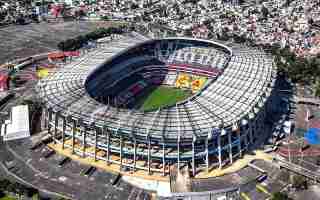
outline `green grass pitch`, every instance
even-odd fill
[[[191,95],[191,92],[176,88],[169,87],[163,86],[159,86],[151,89],[138,100],[138,104],[141,110],[147,111],[157,109],[160,107],[163,107],[175,105],[176,103],[185,99]]]

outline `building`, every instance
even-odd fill
[[[208,40],[185,38],[148,39],[131,35],[124,36],[118,41],[113,41],[104,46],[98,48],[79,64],[72,63],[67,65],[48,79],[41,80],[38,87],[40,96],[45,104],[43,115],[44,124],[56,144],[60,144],[62,148],[70,149],[75,154],[85,157],[92,157],[96,160],[103,160],[108,164],[112,163],[119,165],[121,170],[144,170],[150,173],[155,171],[167,176],[171,165],[183,166],[190,165],[193,175],[202,170],[207,170],[213,167],[221,168],[227,164],[232,164],[234,160],[242,156],[251,145],[264,135],[265,125],[264,121],[268,113],[268,106],[272,101],[271,94],[276,74],[272,64],[272,58],[260,50],[237,45],[229,46]],[[118,105],[121,98],[113,98],[119,94],[116,90],[117,83],[121,91],[130,91],[121,88],[128,84],[141,79],[131,80],[139,70],[147,70],[148,74],[152,76],[161,75],[160,71],[167,70],[177,73],[183,72],[193,76],[197,73],[206,76],[207,81],[203,88],[186,100],[179,102],[174,106],[169,106],[146,112]],[[120,82],[126,80],[130,73],[130,82]],[[125,92],[126,96],[133,97],[129,92]],[[161,81],[167,80],[168,73]],[[159,67],[149,67],[155,65]]]
[[[11,118],[10,120],[6,120],[4,124],[2,124],[1,131],[1,136],[3,136],[3,140],[6,141],[14,140],[19,139],[25,138],[30,136],[29,114],[29,110],[27,105],[22,105],[18,106],[12,107],[11,114]]]
[[[197,27],[192,30],[192,36],[196,38],[200,38],[207,39],[209,35],[209,31],[207,27],[204,25]]]

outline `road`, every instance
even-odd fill
[[[319,182],[320,182],[320,174],[316,172],[310,170],[294,163],[291,163],[287,161],[280,159],[276,159],[276,161],[280,166],[285,168],[296,173],[316,181]]]

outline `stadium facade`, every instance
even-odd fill
[[[40,96],[44,103],[43,116],[44,125],[52,136],[54,143],[60,144],[61,148],[69,149],[75,154],[85,157],[91,157],[95,160],[103,160],[107,164],[116,164],[120,166],[120,170],[145,170],[150,173],[157,172],[168,175],[170,166],[175,164],[179,167],[187,164],[194,174],[202,170],[223,166],[228,163],[232,163],[254,144],[264,133],[265,120],[269,107],[272,103],[271,94],[276,75],[272,58],[265,53],[257,49],[233,44],[224,45],[216,42],[197,39],[183,38],[148,39],[136,34],[130,34],[101,46],[82,57],[66,65],[39,83],[38,87]],[[148,84],[167,84],[174,87],[179,87],[192,90],[192,95],[186,99],[173,105],[146,111],[134,107],[135,96]]]

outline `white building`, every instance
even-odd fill
[[[16,106],[12,108],[11,113],[11,119],[6,121],[1,127],[1,136],[3,136],[3,140],[6,141],[18,139],[25,138],[30,136],[29,113],[29,110],[27,105],[19,105],[21,106]]]

